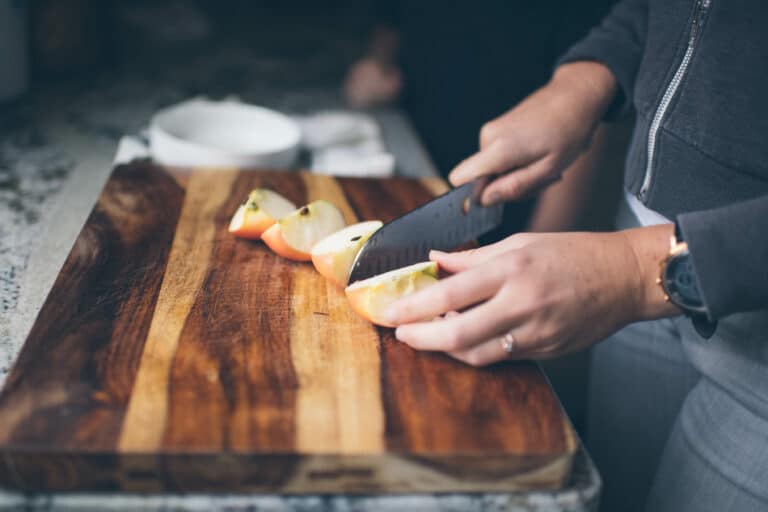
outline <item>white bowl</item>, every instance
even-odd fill
[[[151,120],[149,134],[151,155],[154,159],[163,165],[205,167],[287,168],[295,161],[301,139],[300,127],[286,115],[264,108],[232,101],[210,101],[206,99],[192,99],[159,111]]]

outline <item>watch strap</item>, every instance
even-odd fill
[[[701,337],[708,340],[714,333],[717,327],[717,320],[710,320],[707,314],[705,314],[688,310],[678,304],[678,306],[683,310],[684,314],[690,318],[694,328]],[[681,243],[685,241],[683,235],[679,222],[675,219],[674,226],[674,235],[676,243]],[[690,252],[688,256],[690,259]]]

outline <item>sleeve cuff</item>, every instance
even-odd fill
[[[681,214],[677,219],[688,247],[699,288],[711,319],[717,319],[732,313],[757,309],[768,306],[768,239],[765,235],[768,230],[768,196],[720,208]]]

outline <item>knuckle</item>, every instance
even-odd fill
[[[523,232],[517,233],[508,237],[514,246],[523,246],[528,244],[535,240],[536,235],[532,233]]]
[[[493,141],[497,134],[497,129],[495,123],[492,121],[484,123],[480,130],[480,140],[481,146],[489,144]]]
[[[517,275],[525,273],[526,269],[530,267],[532,260],[531,256],[524,250],[516,250],[508,253],[505,258],[506,262],[505,267],[508,275]]]
[[[546,297],[542,289],[536,286],[527,286],[525,290],[525,297],[521,298],[520,303],[523,310],[528,316],[533,316],[538,314],[537,318],[540,319],[544,306],[545,308]]]
[[[504,162],[509,161],[513,157],[515,147],[513,141],[508,137],[498,137],[490,144],[489,150],[491,150],[495,153],[496,157]]]
[[[439,291],[435,302],[442,313],[453,309],[461,290],[456,290],[456,287],[448,286],[443,286]]]
[[[523,190],[523,185],[519,177],[515,173],[511,173],[501,182],[499,183],[499,187],[501,192],[503,196],[510,198],[515,197]]]

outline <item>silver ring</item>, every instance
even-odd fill
[[[503,336],[499,338],[499,340],[505,352],[509,354],[513,352],[516,341],[511,331],[509,331]]]

